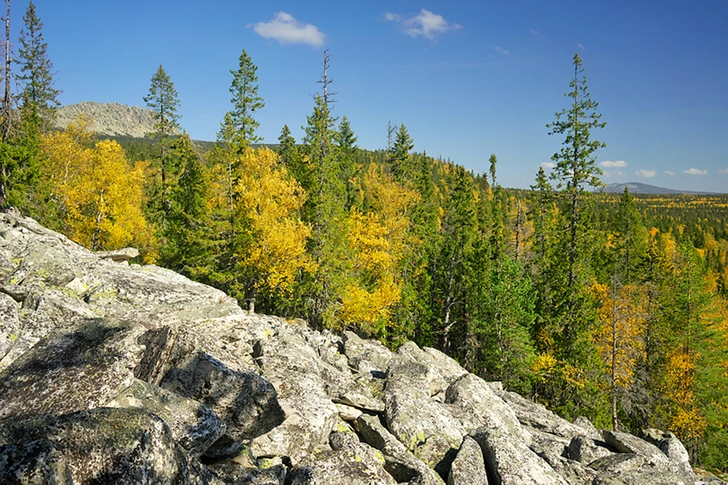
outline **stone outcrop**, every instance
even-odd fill
[[[56,111],[55,124],[56,128],[62,129],[82,115],[87,117],[92,121],[89,129],[104,135],[114,136],[143,137],[148,133],[154,131],[153,111],[137,106],[130,106],[117,103],[101,103],[88,101],[61,107]]]
[[[407,342],[396,351],[347,331],[341,335],[311,330],[302,322],[246,313],[226,294],[159,267],[128,264],[133,251],[95,254],[11,210],[0,216],[0,483],[170,483],[278,485],[369,484],[471,485],[697,483],[683,446],[672,434],[649,430],[641,437],[596,429],[584,418],[571,423],[529,400],[470,374],[443,353]]]

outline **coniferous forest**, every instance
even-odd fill
[[[540,402],[569,419],[584,415],[601,427],[631,430],[653,427],[674,431],[687,447],[695,465],[726,473],[728,466],[728,195],[642,195],[603,193],[596,156],[606,140],[600,138],[601,119],[597,102],[591,98],[580,56],[564,61],[565,104],[546,129],[562,146],[552,157],[555,169],[535,172],[530,190],[504,188],[499,184],[497,154],[491,155],[488,173],[476,174],[454,163],[418,153],[405,125],[381,127],[387,148],[372,151],[357,146],[357,135],[346,116],[333,116],[329,53],[324,52],[321,86],[306,120],[289,120],[302,125],[306,136],[297,141],[283,125],[277,145],[261,145],[255,113],[265,105],[258,93],[257,66],[245,50],[231,62],[230,108],[221,121],[216,142],[201,144],[187,136],[177,114],[181,101],[163,66],[151,74],[148,92],[138,94],[155,116],[155,131],[146,140],[113,140],[91,134],[83,117],[59,132],[51,127],[58,96],[40,20],[30,2],[15,59],[6,56],[0,130],[0,205],[14,207],[94,251],[136,246],[144,263],[156,263],[227,292],[251,311],[305,319],[312,327],[354,331],[395,348],[407,339],[445,351],[472,372]]]

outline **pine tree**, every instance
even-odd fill
[[[35,4],[30,1],[23,19],[25,24],[20,37],[17,63],[20,67],[20,73],[17,77],[22,86],[19,96],[22,116],[33,121],[39,132],[45,134],[51,127],[55,109],[60,105],[57,98],[60,91],[54,88],[53,67],[47,53],[47,44],[43,38],[42,29],[43,25],[36,13]]]
[[[477,237],[477,224],[474,191],[472,177],[461,167],[453,167],[450,192],[444,208],[445,212],[442,218],[442,243],[435,265],[436,269],[434,287],[438,318],[437,330],[440,335],[440,346],[446,353],[456,349],[465,350],[464,342],[471,332],[466,317],[466,301],[469,283],[468,279],[469,273],[468,263]]]

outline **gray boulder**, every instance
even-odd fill
[[[431,398],[431,390],[428,380],[428,367],[409,358],[397,355],[390,362],[387,372],[386,387],[384,393],[385,417],[389,430],[416,456],[433,469],[450,454],[454,453],[459,448],[466,430],[453,416],[445,406]]]
[[[302,460],[297,467],[293,469],[287,478],[286,483],[293,485],[395,485],[398,484],[384,468],[384,460],[380,453],[367,445],[360,442],[354,434],[333,432],[329,438],[330,449],[321,451]]]
[[[0,483],[44,483],[93,484],[97,483],[136,484],[221,484],[210,472],[197,462],[190,460],[174,440],[168,427],[160,418],[140,408],[98,408],[59,416],[42,415],[24,420],[13,420],[0,425]]]
[[[385,462],[383,467],[399,482],[416,483],[422,485],[443,485],[443,480],[435,471],[413,455],[403,444],[382,425],[377,417],[365,414],[360,414],[355,423],[355,428],[363,442],[382,452]]]
[[[451,467],[447,482],[447,485],[485,485],[489,484],[485,466],[483,454],[479,444],[469,436],[465,436],[463,442]]]
[[[71,330],[58,332],[50,337],[43,339],[30,350],[14,361],[0,376],[0,385],[4,391],[0,394],[0,421],[11,416],[21,416],[29,414],[63,414],[102,406],[132,384],[134,362],[139,361],[143,348],[136,342],[146,330],[141,325],[107,319],[84,321]]]
[[[220,418],[208,407],[197,401],[186,398],[140,380],[134,379],[131,386],[107,403],[106,407],[120,408],[135,407],[145,409],[163,419],[170,429],[174,440],[193,457],[197,458],[222,436],[226,427]]]

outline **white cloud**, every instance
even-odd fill
[[[440,15],[434,13],[423,8],[420,13],[411,17],[407,17],[389,12],[385,13],[384,20],[398,23],[406,33],[412,37],[422,36],[434,41],[437,35],[453,30],[457,30],[463,28],[460,25],[447,21]]]
[[[685,170],[682,172],[688,175],[707,175],[709,171],[693,168],[692,168],[688,170]]]
[[[500,48],[502,47],[496,46],[495,49],[498,52],[507,56],[511,55],[510,54],[510,51]]]
[[[613,172],[615,171],[604,170],[602,173],[604,177],[621,177],[625,175],[623,171],[619,171]]]
[[[621,168],[626,167],[628,166],[627,162],[626,162],[622,160],[618,160],[616,161],[604,161],[599,163],[599,166],[603,168]]]
[[[664,171],[665,174],[670,176],[674,176],[675,174],[675,172],[671,171]]]
[[[534,29],[530,29],[530,33],[535,36],[540,37],[538,38],[544,39],[544,37],[538,30]]]
[[[652,170],[648,170],[643,169],[635,171],[635,174],[640,177],[646,178],[650,178],[655,176],[656,175],[656,171]]]
[[[556,167],[556,164],[552,162],[544,162],[540,164],[540,167],[542,167],[545,169],[552,169]]]
[[[718,171],[719,173],[724,175],[728,175],[728,168],[724,169],[719,169]]]
[[[274,39],[283,44],[294,44],[298,43],[307,44],[315,47],[319,47],[323,45],[326,37],[317,27],[311,24],[304,24],[295,19],[292,15],[281,11],[276,13],[271,21],[256,23],[253,28],[258,35],[267,39]]]
[[[581,50],[585,50],[585,48],[581,43],[577,43],[576,47]]]

